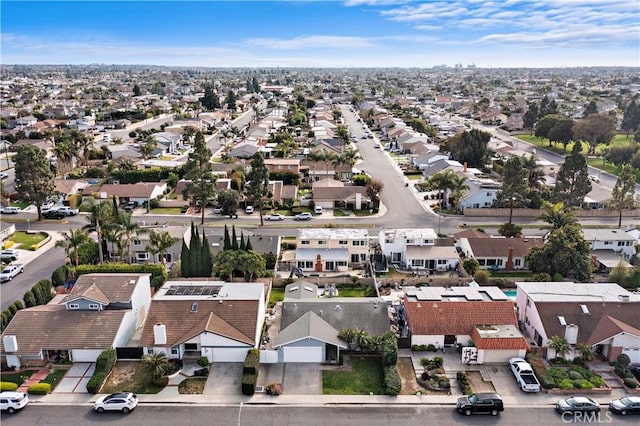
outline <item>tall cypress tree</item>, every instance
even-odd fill
[[[243,231],[241,231],[240,241],[239,250],[242,251],[246,251],[245,241],[244,240]]]
[[[182,242],[181,257],[180,256],[181,262],[181,277],[191,277],[190,260],[190,256],[189,249],[186,243],[183,238]]]
[[[227,225],[225,223],[224,234],[224,239],[223,250],[227,250],[231,249],[231,243],[230,239],[229,232]]]
[[[193,269],[192,276],[201,276],[201,244],[198,230],[192,222],[192,233],[190,243],[191,264]]]
[[[250,240],[249,235],[247,238],[246,247],[246,251],[251,251],[253,250]]]
[[[239,247],[238,246],[237,237],[235,229],[235,225],[233,225],[232,228],[232,234],[231,239],[232,237],[231,245],[231,249],[234,250],[238,250]]]
[[[202,264],[201,273],[201,277],[210,277],[212,272],[213,266],[213,262],[210,247],[208,241],[203,230],[201,249],[201,266]]]

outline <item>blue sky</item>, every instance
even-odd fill
[[[98,1],[42,2],[1,0],[1,64],[139,64],[224,67],[430,67],[434,65],[475,64],[480,67],[640,66],[639,0],[508,0],[496,1],[474,0],[455,1],[363,0],[329,1],[233,1],[229,2],[207,1],[185,2],[157,1]]]

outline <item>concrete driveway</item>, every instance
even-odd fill
[[[87,393],[86,385],[92,376],[95,370],[95,363],[74,363],[61,380],[52,393]]]
[[[284,368],[283,390],[286,394],[303,395],[322,395],[321,365],[313,363],[285,363]]]
[[[205,387],[203,394],[206,395],[237,395],[241,394],[242,371],[243,367],[243,363],[213,363],[210,367],[209,375]]]

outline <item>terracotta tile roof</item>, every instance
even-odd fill
[[[155,190],[157,186],[166,185],[166,184],[159,182],[140,182],[133,184],[105,184],[97,189],[94,188],[91,192],[106,192],[108,199],[113,196],[127,198],[149,198]],[[90,195],[85,193],[88,188],[83,191],[83,195]]]
[[[473,257],[478,257],[482,258],[489,257],[508,257],[509,247],[513,247],[513,257],[522,257],[526,256],[531,248],[536,247],[542,247],[544,243],[542,238],[535,238],[530,237],[526,238],[470,238],[468,241],[473,253]]]
[[[512,301],[465,301],[427,302],[423,301],[415,302],[405,300],[404,304],[406,308],[409,326],[413,335],[470,335],[476,325],[489,324],[511,324],[517,327],[517,319]]]
[[[100,302],[106,304],[113,302],[129,302],[138,281],[141,277],[150,274],[122,274],[96,273],[82,275],[78,278],[70,293],[65,298],[62,302],[63,303],[82,297]]]
[[[485,233],[474,229],[465,229],[465,230],[455,233],[453,236],[455,240],[458,240],[462,238],[472,239],[473,238],[486,238],[490,237]]]
[[[167,346],[175,346],[201,333],[208,332],[249,344],[254,345],[256,333],[258,308],[259,302],[254,300],[225,300],[222,304],[217,300],[153,300],[145,323],[141,339],[140,346],[154,346],[154,340],[153,325],[158,324],[166,325]],[[192,305],[196,301],[198,310],[192,312]]]
[[[477,328],[474,327],[471,336],[471,338],[474,344],[478,349],[493,350],[510,350],[529,349],[529,346],[526,341],[521,335],[512,337],[498,337],[484,338],[479,335]]]
[[[124,317],[131,310],[75,311],[66,311],[64,305],[42,305],[18,311],[1,336],[12,335],[16,336],[18,347],[16,354],[34,354],[44,349],[55,350],[86,349],[107,349],[112,347]],[[0,340],[0,352],[5,352],[3,342]]]
[[[535,305],[548,338],[555,335],[564,336],[565,330],[558,320],[558,316],[563,316],[567,324],[573,324],[578,326],[577,343],[596,344],[624,331],[634,335],[640,335],[640,303],[630,302],[544,302],[537,301]],[[589,313],[585,315],[579,305],[585,305]]]

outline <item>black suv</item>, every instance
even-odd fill
[[[57,210],[49,210],[47,211],[42,213],[43,217],[46,219],[62,219],[66,217],[66,215],[64,212]]]
[[[457,411],[468,416],[472,414],[490,414],[494,416],[498,415],[498,413],[504,411],[503,399],[498,393],[479,393],[459,398],[456,404]]]

